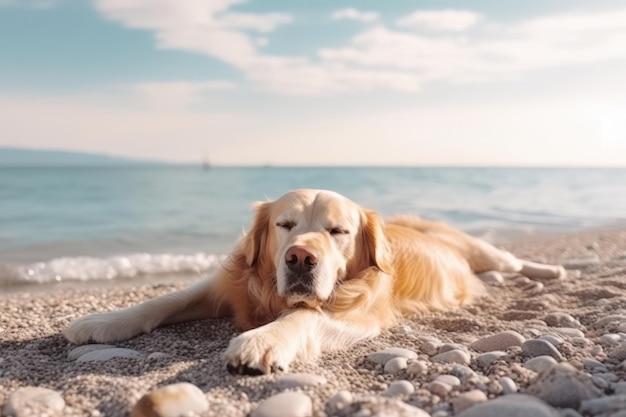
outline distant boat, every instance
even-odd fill
[[[205,155],[202,161],[202,168],[203,170],[207,170],[211,168],[211,165],[208,156]]]

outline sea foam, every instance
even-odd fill
[[[103,258],[89,257],[62,257],[48,261],[10,267],[4,266],[6,277],[0,277],[0,284],[10,285],[32,283],[42,284],[55,282],[108,280],[173,274],[184,275],[205,274],[217,267],[225,259],[225,255],[211,254],[201,252],[194,254],[153,254],[143,253]]]

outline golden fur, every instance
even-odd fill
[[[73,343],[118,341],[152,330],[158,326],[196,319],[230,316],[244,333],[232,339],[224,357],[230,371],[246,373],[266,373],[276,369],[286,369],[294,359],[312,359],[323,351],[340,349],[364,339],[376,336],[382,329],[390,327],[403,316],[426,310],[450,309],[467,303],[483,293],[483,285],[475,274],[491,270],[523,274],[533,278],[558,278],[564,273],[562,267],[519,260],[513,255],[443,224],[422,220],[417,217],[399,216],[384,223],[378,213],[363,208],[339,194],[317,190],[295,190],[272,202],[258,203],[251,231],[240,240],[228,259],[215,275],[184,290],[163,296],[123,310],[94,314],[75,320],[63,333]]]

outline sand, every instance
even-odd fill
[[[182,381],[191,382],[204,392],[211,408],[203,416],[244,416],[257,407],[260,401],[282,391],[276,383],[276,375],[253,377],[229,375],[220,357],[228,342],[237,332],[227,320],[208,320],[166,327],[115,345],[136,350],[147,356],[156,352],[166,353],[156,358],[114,359],[106,362],[80,363],[68,360],[67,355],[75,346],[67,342],[60,333],[72,319],[93,312],[125,307],[184,286],[189,283],[142,285],[94,287],[67,286],[46,292],[20,291],[0,295],[0,410],[15,389],[27,386],[40,386],[58,391],[66,402],[63,416],[126,416],[141,396],[155,387]],[[453,342],[466,346],[476,339],[505,330],[515,330],[528,339],[552,331],[543,318],[554,312],[565,312],[581,322],[579,328],[589,342],[567,339],[559,348],[565,360],[580,369],[583,358],[592,358],[606,363],[614,378],[603,390],[603,395],[611,395],[616,383],[626,380],[626,372],[606,356],[611,347],[596,343],[595,338],[605,333],[626,332],[624,322],[618,320],[610,330],[595,323],[601,318],[613,314],[626,314],[626,229],[587,232],[570,235],[537,237],[498,245],[526,258],[553,263],[571,262],[568,278],[558,281],[543,281],[543,288],[510,278],[501,286],[489,286],[488,295],[469,307],[450,312],[429,314],[407,318],[401,327],[386,331],[376,339],[361,343],[343,352],[323,355],[316,363],[295,363],[289,371],[312,373],[326,378],[327,383],[320,386],[299,388],[313,400],[314,415],[327,415],[326,403],[338,390],[348,390],[357,398],[379,397],[392,381],[406,379],[415,386],[416,392],[401,399],[436,415],[454,415],[455,411],[446,405],[462,392],[477,387],[464,384],[441,396],[434,395],[426,388],[435,375],[448,372],[451,365],[429,363],[427,372],[417,376],[401,371],[396,374],[384,374],[382,367],[365,361],[368,354],[387,347],[403,347],[417,352],[428,363],[429,356],[422,351],[420,336],[432,336],[444,343]],[[510,376],[523,392],[531,385],[535,374],[518,369],[525,360],[517,350],[508,351],[509,359],[483,370],[476,362],[477,353],[470,350],[473,360],[470,367],[490,380],[480,386],[492,399],[503,394],[495,381],[502,376]],[[578,266],[571,260],[582,259]]]

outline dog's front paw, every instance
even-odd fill
[[[91,341],[99,343],[110,343],[128,339],[140,332],[133,320],[120,316],[120,312],[106,312],[102,313],[97,313],[82,317],[75,320],[62,332],[70,342],[77,344],[83,344]]]
[[[262,329],[258,329],[246,332],[232,339],[224,354],[224,358],[229,372],[233,373],[249,375],[260,375],[278,371],[288,371],[288,367],[294,357],[293,353],[289,352],[289,346],[282,345],[284,342],[277,340],[268,332],[258,331]]]

